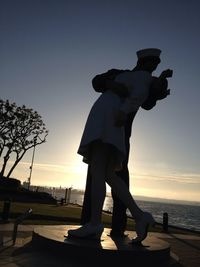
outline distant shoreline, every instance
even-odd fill
[[[152,197],[137,195],[135,195],[134,198],[136,200],[154,202],[156,202],[170,204],[188,205],[196,206],[200,206],[200,201],[179,200],[173,199],[169,199]],[[31,185],[32,189],[37,188],[41,188],[47,189],[52,192],[53,190],[60,191],[64,191],[67,189],[64,187],[59,187],[47,186]],[[73,194],[80,194],[84,195],[85,191],[81,189],[72,188]],[[107,192],[107,196],[110,197],[111,197],[111,193],[109,192]]]

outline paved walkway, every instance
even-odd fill
[[[84,265],[74,266],[73,262],[67,262],[52,255],[47,252],[42,251],[37,251],[31,244],[32,232],[35,226],[33,225],[19,225],[18,229],[18,233],[15,245],[13,246],[12,242],[12,238],[13,224],[2,224],[0,227],[0,267],[66,267],[79,267]],[[171,250],[179,259],[179,264],[175,265],[178,267],[200,267],[200,235],[191,234],[155,233],[150,232],[149,235],[155,236],[163,240],[168,242],[171,246]]]

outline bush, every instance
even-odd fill
[[[12,179],[15,180],[17,181],[11,182],[12,188],[9,183],[9,182],[6,181],[11,179],[12,178],[0,178],[0,200],[4,200],[9,199],[14,202],[40,203],[49,204],[57,204],[57,200],[55,199],[49,194],[45,192],[34,192],[24,188],[21,185],[20,187],[21,182],[16,179]],[[14,183],[15,187],[13,185]],[[15,186],[18,185],[18,187]]]
[[[4,177],[0,178],[0,188],[6,189],[17,190],[21,187],[21,181],[17,179],[13,178],[7,178]]]

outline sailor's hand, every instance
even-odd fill
[[[167,89],[167,90],[160,92],[161,93],[157,95],[157,100],[161,100],[165,98],[169,95],[170,95],[170,89]]]
[[[161,74],[160,77],[164,79],[164,78],[168,78],[172,77],[173,73],[173,70],[169,69],[164,70]]]

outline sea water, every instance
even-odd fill
[[[135,200],[137,204],[142,210],[150,212],[158,223],[163,223],[163,213],[168,213],[168,221],[169,225],[186,228],[193,230],[200,231],[200,204],[195,205],[191,205],[189,201],[188,204],[167,203],[152,201]],[[70,203],[77,204],[83,206],[84,193],[76,190],[72,190],[70,196]],[[112,213],[113,203],[112,197],[109,194],[105,199],[103,209],[104,211],[108,211]],[[52,195],[58,199],[64,198],[65,194],[65,190],[64,189],[60,190],[54,190],[54,193]],[[130,216],[130,214],[127,209],[127,215]],[[47,191],[51,193],[50,190]]]

